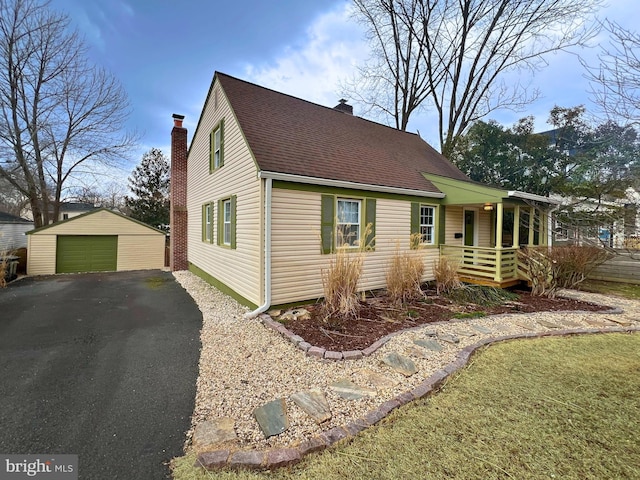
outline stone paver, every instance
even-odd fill
[[[367,397],[372,397],[376,395],[376,390],[366,387],[357,385],[347,378],[332,383],[327,387],[330,389],[342,398],[349,400],[355,400]]]
[[[484,334],[490,334],[494,332],[490,329],[481,325],[471,325],[471,327],[479,333]]]
[[[289,423],[286,411],[286,403],[284,398],[274,400],[255,409],[253,413],[266,439],[267,438],[280,434],[287,430]]]
[[[234,419],[229,417],[222,417],[199,423],[195,429],[192,439],[193,446],[196,450],[200,450],[214,448],[229,442],[237,442],[237,436],[234,429]]]
[[[563,327],[562,326],[552,322],[546,320],[540,319],[536,321],[538,322],[537,323],[547,328],[556,329],[560,329]]]
[[[407,377],[417,373],[418,370],[415,364],[411,359],[396,352],[391,352],[383,357],[382,361],[394,370],[398,372]]]
[[[399,384],[399,381],[395,380],[377,372],[375,372],[369,369],[362,369],[358,371],[364,378],[366,382],[374,386],[378,390],[387,390],[392,388]]]
[[[332,418],[329,404],[323,392],[319,389],[313,389],[313,390],[298,392],[291,395],[291,398],[297,406],[310,416],[319,424]]]
[[[439,340],[452,344],[458,344],[460,339],[456,336],[452,334],[441,334],[437,336]]]
[[[443,348],[435,339],[429,338],[427,339],[418,339],[414,340],[415,344],[427,349],[435,352],[439,352],[443,350]]]

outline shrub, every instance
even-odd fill
[[[442,294],[446,294],[462,287],[462,283],[459,279],[457,274],[458,266],[458,262],[447,257],[441,257],[434,262],[434,270],[433,270],[436,283],[436,290],[438,295]]]
[[[423,261],[418,251],[414,250],[401,252],[397,243],[395,252],[387,267],[386,278],[387,292],[392,302],[397,303],[403,303],[414,298],[422,296],[421,282],[425,269]]]
[[[599,247],[587,246],[556,246],[554,247],[535,247],[525,248],[518,251],[518,260],[523,267],[532,287],[532,295],[554,297],[560,288],[573,288],[586,279],[589,274],[598,266],[611,258],[613,254]]]
[[[357,249],[346,247],[339,247],[329,261],[329,267],[321,270],[322,276],[324,299],[322,306],[325,320],[336,316],[338,320],[353,319],[358,317],[360,303],[358,293],[358,286],[362,273],[365,257],[364,253],[371,248],[365,243],[364,239],[370,236],[372,226],[368,224],[363,233]]]

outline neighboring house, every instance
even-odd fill
[[[351,107],[342,100],[336,108],[327,108],[216,72],[189,149],[182,116],[175,115],[172,133],[171,266],[173,270],[189,269],[251,308],[289,304],[323,297],[322,270],[327,267],[337,247],[356,246],[369,223],[373,229],[368,239],[373,249],[367,252],[360,288],[366,290],[385,287],[385,269],[397,246],[409,250],[411,233],[421,234],[416,253],[422,256],[426,270],[423,280],[433,280],[433,265],[442,254],[461,260],[459,272],[465,280],[494,285],[511,285],[520,281],[515,253],[521,244],[546,244],[549,238],[548,213],[554,206],[547,197],[489,187],[472,181],[418,136],[353,116]]]
[[[14,250],[26,247],[27,245],[27,238],[24,234],[34,228],[33,222],[5,212],[0,212],[0,252]]]
[[[87,212],[81,215],[36,229],[28,232],[28,245],[27,274],[32,275],[44,275],[58,273],[141,270],[146,269],[160,269],[164,268],[165,233],[143,223],[107,209],[102,208]]]
[[[74,217],[78,216],[91,211],[96,210],[95,204],[84,202],[61,202],[59,209],[58,221],[67,220]]]
[[[573,213],[565,214],[560,218],[554,218],[553,239],[553,245],[597,245],[619,249],[640,249],[640,195],[632,188],[628,188],[625,197],[609,201],[599,201],[595,199],[574,199],[570,197],[552,196],[561,206],[570,207]]]

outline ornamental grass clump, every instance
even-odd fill
[[[347,320],[357,318],[360,307],[360,300],[358,294],[358,287],[362,274],[365,258],[365,252],[371,249],[372,238],[367,244],[364,239],[369,238],[372,229],[372,225],[367,225],[356,248],[345,246],[338,247],[329,262],[329,266],[321,271],[322,276],[324,299],[322,307],[325,320]]]
[[[386,273],[386,288],[390,299],[393,303],[400,304],[422,296],[421,282],[425,269],[424,263],[420,255],[418,250],[406,251],[401,252],[398,244],[396,244],[396,250],[388,265]],[[413,237],[410,245],[414,244]]]
[[[446,294],[458,289],[462,288],[463,284],[459,279],[457,274],[458,266],[458,262],[448,257],[441,257],[434,262],[434,268],[433,270],[436,283],[437,295]]]

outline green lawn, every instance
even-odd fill
[[[624,283],[610,282],[594,280],[586,280],[579,285],[580,290],[608,295],[612,295],[619,296],[631,299],[640,300],[640,285]]]
[[[605,334],[512,341],[488,347],[476,355],[468,366],[448,381],[439,393],[401,408],[374,427],[363,432],[349,442],[307,457],[295,467],[268,473],[218,471],[209,473],[193,468],[194,456],[176,459],[174,475],[175,480],[208,479],[411,479],[418,478],[509,479],[581,479],[640,478],[640,334]]]

